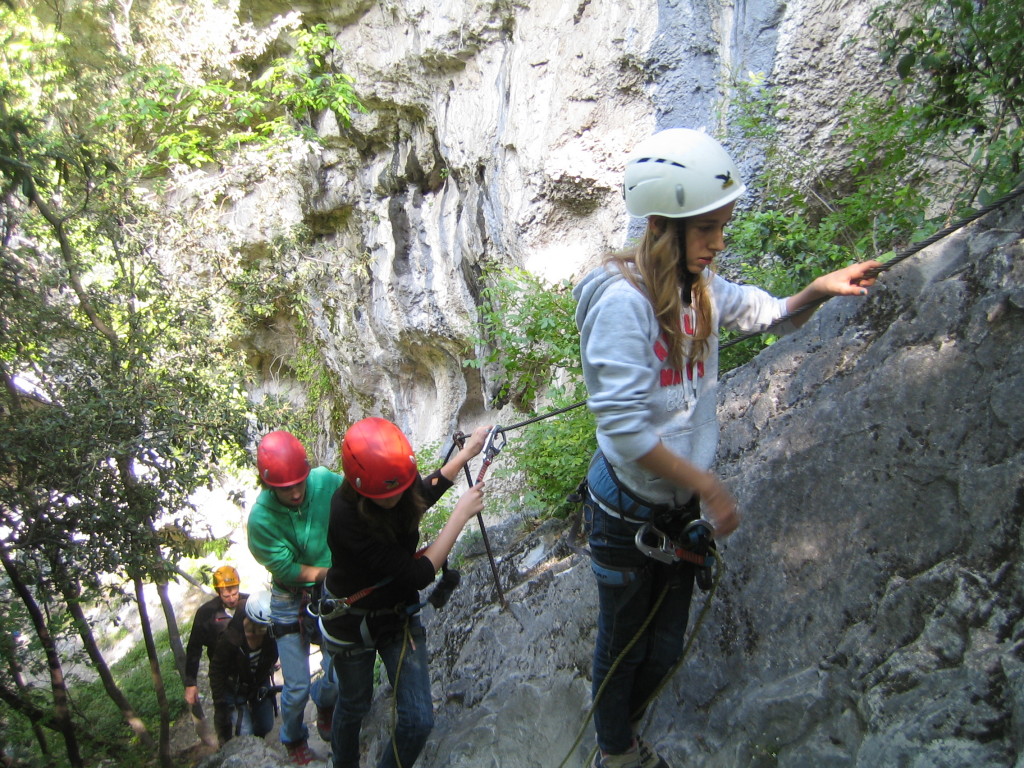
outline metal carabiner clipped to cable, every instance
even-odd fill
[[[507,440],[504,430],[498,425],[494,425],[488,433],[483,450],[484,457],[483,463],[476,479],[475,485],[482,482],[487,471],[495,456],[499,454],[506,444]]]

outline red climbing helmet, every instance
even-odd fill
[[[287,487],[302,482],[311,472],[305,449],[300,441],[288,431],[273,431],[264,436],[260,442],[257,451],[257,466],[260,479],[268,486],[277,487]]]
[[[345,477],[360,494],[372,499],[379,499],[395,495],[407,489],[418,475],[415,456],[407,437],[395,424],[382,418],[370,417],[359,421],[352,425],[346,433],[342,443],[342,464]]]

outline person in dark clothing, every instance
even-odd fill
[[[238,613],[218,639],[210,664],[210,683],[215,701],[226,708],[231,718],[227,739],[235,735],[252,735],[263,737],[272,730],[275,716],[275,703],[272,676],[278,657],[277,645],[270,628],[270,591],[263,591],[253,595],[246,601],[244,611]]]
[[[418,615],[419,591],[434,581],[466,523],[483,509],[483,482],[464,492],[435,541],[418,552],[420,522],[426,509],[433,505],[452,484],[468,461],[482,450],[489,428],[476,429],[453,459],[425,478],[420,476],[410,442],[396,425],[381,418],[369,418],[352,425],[341,444],[345,480],[332,499],[328,538],[333,560],[325,581],[328,599],[351,602],[352,608],[320,615],[324,648],[331,656],[340,686],[333,724],[332,745],[334,768],[359,768],[361,722],[371,707],[375,658],[379,654],[395,691],[396,723],[390,746],[383,749],[378,768],[412,768],[434,724],[425,632]]]
[[[184,685],[184,697],[190,708],[198,704],[199,694],[197,682],[203,649],[207,649],[207,659],[211,659],[218,638],[228,625],[237,609],[243,605],[247,595],[240,593],[240,578],[236,569],[225,564],[214,571],[212,584],[217,593],[216,597],[201,605],[196,611],[186,649]],[[214,726],[218,737],[222,743],[230,737],[231,713],[214,701]]]

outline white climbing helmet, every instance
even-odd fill
[[[271,625],[271,593],[267,589],[250,595],[247,599],[245,605],[245,611],[248,618],[258,624]]]
[[[627,157],[624,178],[624,193],[627,210],[634,216],[643,217],[657,215],[675,218],[693,216],[715,210],[737,199],[746,190],[736,166],[724,149],[717,141],[702,131],[678,128],[661,131],[642,141]]]

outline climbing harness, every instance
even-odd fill
[[[325,589],[320,599],[311,601],[306,606],[306,613],[315,620],[322,640],[321,644],[332,649],[336,653],[340,653],[350,645],[328,634],[324,623],[342,616],[351,615],[362,617],[359,627],[363,648],[371,649],[375,646],[369,627],[369,620],[376,616],[391,614],[410,616],[418,613],[428,604],[437,609],[443,608],[461,581],[461,575],[457,570],[450,568],[446,559],[442,566],[441,578],[425,600],[409,605],[400,604],[390,608],[362,609],[353,605],[392,581],[396,578],[391,575],[346,597],[336,597]],[[421,557],[427,548],[422,548],[414,556]]]

